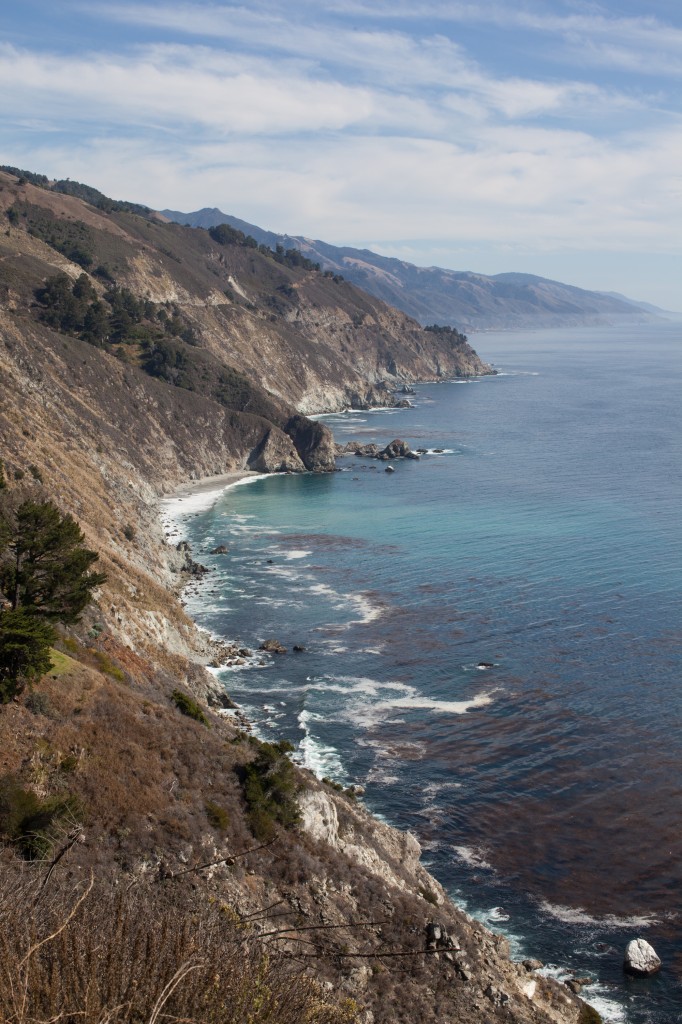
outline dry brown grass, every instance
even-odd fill
[[[218,901],[209,902],[190,887],[134,886],[121,890],[95,886],[93,881],[42,888],[38,876],[14,870],[6,872],[0,886],[0,1020],[5,1024],[44,1024],[58,1021],[88,1024],[158,1024],[162,1021],[210,1024],[346,1024],[354,1019],[352,1002],[336,1005],[322,998],[316,984],[284,954],[265,953],[253,930],[240,924],[238,916]]]

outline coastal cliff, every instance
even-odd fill
[[[538,975],[536,963],[514,964],[504,939],[490,934],[457,909],[420,864],[418,840],[374,820],[356,800],[292,765],[282,749],[253,740],[219,705],[229,703],[205,667],[221,653],[184,613],[178,592],[198,566],[165,536],[159,518],[159,496],[189,480],[239,469],[330,470],[334,452],[330,433],[301,414],[394,395],[391,387],[410,380],[487,370],[463,340],[431,337],[406,317],[311,268],[281,265],[241,244],[222,246],[203,233],[157,224],[129,211],[108,215],[82,201],[1,177],[0,205],[16,212],[0,242],[2,289],[0,313],[0,455],[9,492],[21,488],[51,497],[76,518],[108,579],[78,625],[62,633],[51,671],[28,695],[0,709],[0,801],[38,801],[41,808],[67,806],[71,817],[53,834],[45,863],[23,864],[8,839],[0,850],[9,892],[19,892],[35,876],[48,892],[72,895],[62,920],[79,922],[91,878],[98,906],[114,906],[117,893],[142,892],[167,927],[169,905],[187,907],[187,920],[207,921],[215,908],[260,965],[282,962],[298,985],[315,984],[301,1020],[373,1024],[506,1021],[569,1024],[595,1019],[570,990]],[[104,271],[145,306],[136,321],[96,344],[63,319],[49,323],[37,292],[57,270],[77,284],[85,263],[90,267],[88,309],[106,301],[115,313],[117,297]],[[194,952],[175,964],[197,972],[209,968]],[[77,233],[80,264],[58,251],[66,246]],[[267,289],[253,266],[270,275]]]
[[[424,267],[364,249],[334,245],[317,239],[273,233],[212,207],[189,213],[167,210],[161,211],[176,223],[207,228],[223,223],[228,223],[274,249],[278,245],[297,248],[309,259],[319,261],[324,269],[342,275],[359,287],[424,324],[434,323],[451,324],[470,331],[532,330],[578,326],[655,322],[664,312],[616,294],[590,291],[531,274],[503,273],[492,276],[468,271],[457,271],[435,266]]]

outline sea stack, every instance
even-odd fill
[[[645,939],[638,938],[630,942],[626,948],[623,968],[626,973],[636,976],[645,977],[657,973],[661,967],[661,961],[652,946]]]

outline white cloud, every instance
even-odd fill
[[[483,21],[492,26],[549,34],[565,48],[579,50],[581,64],[645,62],[668,28],[654,19],[616,19],[592,13],[557,16],[537,8],[450,2],[390,10],[406,20],[390,23],[387,5],[341,2],[316,5],[293,0],[284,18],[281,5],[109,5],[95,8],[124,23],[151,26],[156,42],[68,55],[0,46],[0,100],[6,161],[60,176],[81,179],[114,196],[184,210],[212,204],[266,227],[355,244],[377,238],[387,245],[428,238],[433,245],[493,246],[540,252],[554,249],[678,251],[682,222],[682,147],[677,109],[665,110],[664,96],[620,91],[574,72],[571,77],[506,74],[444,33],[449,21]],[[426,33],[410,34],[405,27],[413,11],[442,19]],[[666,57],[674,68],[679,41],[673,32],[664,44]],[[331,9],[354,17],[328,22]],[[646,41],[638,51],[636,33],[640,28]]]
[[[339,130],[379,115],[379,100],[369,90],[333,82],[314,82],[295,74],[283,75],[257,61],[249,71],[241,60],[222,59],[219,66],[212,53],[200,49],[158,48],[152,53],[126,58],[101,54],[78,58],[39,55],[4,46],[0,47],[0,108],[7,117],[35,110],[67,121],[149,125],[163,122],[170,128],[188,123],[221,133],[276,134],[299,131]]]
[[[246,5],[227,3],[108,3],[98,7],[98,13],[124,23],[170,28],[185,32],[255,42],[267,34],[272,46],[285,47],[302,32],[302,39],[307,42],[315,38],[316,29],[308,29],[309,21],[336,15],[349,19],[355,24],[370,23],[439,22],[443,24],[485,24],[504,29],[517,28],[556,36],[572,41],[601,38],[645,48],[682,54],[682,30],[651,14],[632,17],[614,15],[596,5],[587,11],[565,14],[557,14],[550,4],[539,2],[521,5],[484,1],[473,3],[446,0],[437,3],[391,0],[369,4],[363,1],[312,3],[292,0],[283,15],[281,5],[257,2]],[[273,37],[272,29],[280,31]]]
[[[79,176],[116,197],[134,199],[152,205],[186,209],[212,204],[266,227],[351,243],[367,238],[453,240],[468,244],[487,242],[541,248],[566,246],[618,251],[634,247],[677,253],[682,222],[682,200],[679,179],[660,167],[682,166],[682,142],[675,133],[652,136],[638,149],[615,148],[581,133],[530,131],[523,133],[490,130],[475,151],[444,141],[399,137],[282,139],[276,147],[268,140],[252,139],[230,144],[204,143],[179,152],[174,144],[149,144],[147,140],[98,140],[78,148],[53,146],[48,139],[34,154],[30,165],[64,176]]]

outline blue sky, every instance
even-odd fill
[[[682,309],[682,4],[677,0],[605,0],[378,0],[213,2],[23,0],[5,5],[0,20],[1,162],[86,182],[117,198],[188,211],[211,205],[267,228],[373,249],[417,263],[492,273],[523,270],[589,288],[617,291],[676,310]]]

